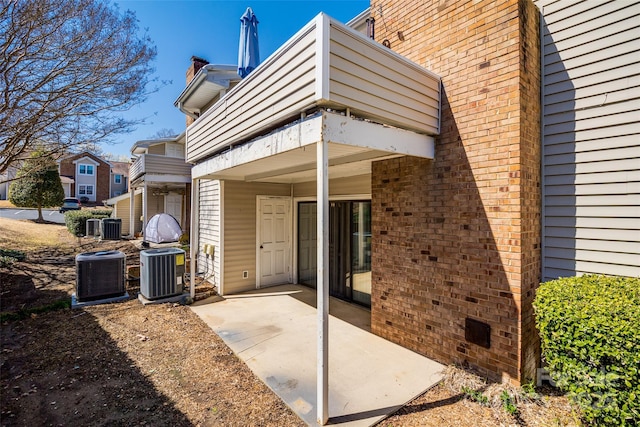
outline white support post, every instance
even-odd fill
[[[190,272],[189,270],[190,278],[190,296],[193,300],[195,297],[195,283],[197,271],[196,265],[199,251],[199,188],[200,180],[196,178],[192,179],[191,192],[191,200],[190,249]]]
[[[329,235],[328,231],[329,217],[328,194],[328,142],[323,137],[317,144],[317,268],[317,423],[324,426],[328,420],[328,339],[329,273]]]
[[[129,235],[133,238],[135,234],[135,226],[136,222],[135,217],[135,188],[134,188],[130,186],[130,192],[129,190],[130,198],[129,221]]]
[[[148,218],[147,219],[148,207],[148,187],[146,181],[145,181],[143,185],[142,208],[142,216],[143,214],[142,226],[143,240],[147,241],[146,240],[146,226]]]

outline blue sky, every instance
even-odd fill
[[[170,1],[145,0],[115,1],[121,10],[131,10],[136,13],[141,31],[146,29],[157,48],[154,76],[163,81],[170,81],[144,103],[127,113],[137,117],[148,117],[148,124],[140,126],[132,133],[119,136],[115,145],[105,145],[103,149],[105,153],[130,156],[129,148],[138,140],[147,139],[163,128],[173,129],[177,134],[185,129],[185,116],[172,104],[186,85],[185,74],[192,56],[199,56],[215,64],[237,64],[240,18],[247,7],[251,7],[259,21],[258,30],[261,62],[263,61],[321,11],[345,23],[370,6],[368,0],[335,0],[313,1],[294,0],[282,1],[253,0],[247,1],[203,1],[192,0]]]

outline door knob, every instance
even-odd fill
[[[260,245],[260,249],[263,249],[263,245]]]

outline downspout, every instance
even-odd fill
[[[200,69],[196,74],[191,82],[188,82],[188,86],[187,93],[193,91],[189,88],[194,86],[199,85],[202,80],[206,79],[207,73],[206,65]],[[185,109],[182,102],[178,102],[176,105],[181,112],[195,120],[198,119],[198,116],[191,112]],[[193,81],[197,79],[197,81]]]
[[[198,119],[199,116],[185,109],[182,102],[179,102],[177,105],[178,109],[186,115],[190,117],[195,120]]]
[[[198,258],[199,246],[199,184],[200,180],[197,178],[192,178],[191,195],[191,220],[190,243],[190,294],[192,301],[195,297],[195,283],[197,270],[196,263]]]

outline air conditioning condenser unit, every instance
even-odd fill
[[[75,293],[76,299],[80,302],[91,301],[126,295],[125,280],[125,275],[126,257],[124,253],[119,251],[112,250],[110,251],[88,252],[78,254],[76,257],[76,284]]]
[[[178,248],[161,248],[144,250],[140,252],[140,292],[142,296],[150,300],[178,295],[182,293],[183,289],[183,277],[185,273],[185,251]]]

